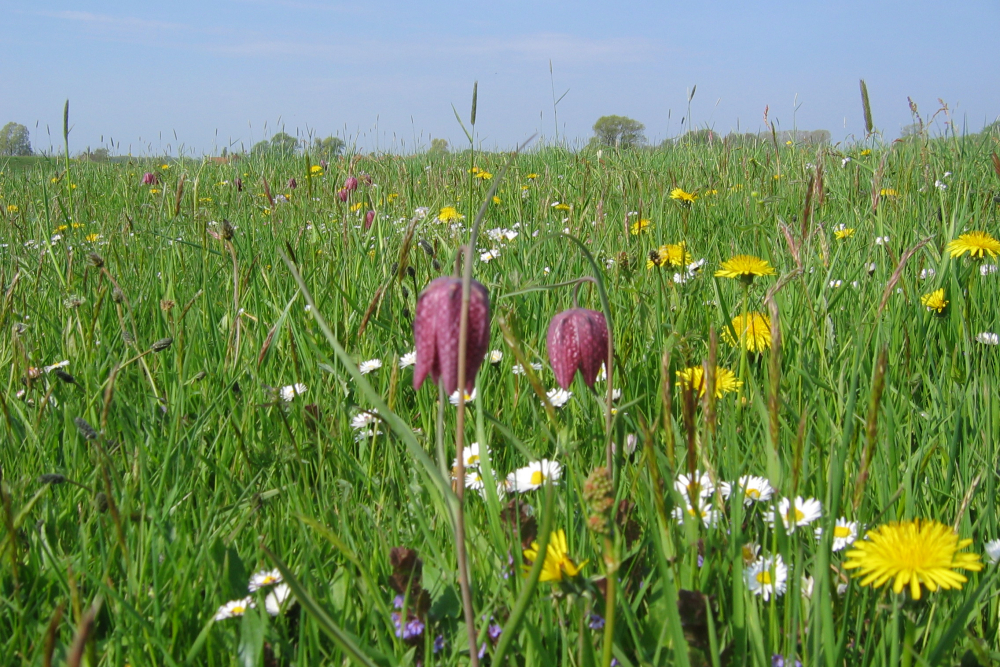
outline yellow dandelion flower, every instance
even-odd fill
[[[58,178],[60,177],[53,177],[50,179],[50,183],[58,183],[60,179]]]
[[[779,180],[785,177],[784,176],[783,174],[776,174],[774,175],[773,176],[773,180]]]
[[[682,267],[687,266],[693,261],[693,257],[687,252],[685,242],[662,245],[657,249],[651,252],[650,257],[647,261],[647,268],[651,269],[655,266],[664,267]]]
[[[652,224],[650,220],[643,218],[633,224],[631,228],[631,235],[638,235],[647,231]]]
[[[68,225],[63,224],[58,226],[57,227],[55,231],[56,233],[60,233],[68,229]]]
[[[465,216],[458,212],[456,208],[449,206],[441,208],[437,217],[440,222],[445,223],[456,222],[464,219]]]
[[[102,236],[98,233],[93,233],[86,235],[85,240],[91,243],[98,241]]]
[[[528,185],[522,185],[521,188],[522,191],[526,191],[530,190],[530,186]]]
[[[940,314],[942,314],[950,302],[945,297],[945,292],[944,288],[940,288],[930,293],[924,294],[921,298],[921,303],[926,306],[929,310],[933,310]]]
[[[551,532],[539,581],[561,581],[565,575],[571,578],[576,577],[588,561],[584,561],[577,566],[569,556],[564,529]],[[537,541],[532,543],[531,548],[523,550],[523,555],[526,560],[533,562],[539,557]]]
[[[212,198],[210,197],[203,197],[199,198],[199,203],[210,203],[212,202]]]
[[[322,175],[323,171],[323,167],[320,165],[311,165],[310,169],[310,173],[313,174]]]
[[[536,179],[540,176],[536,173],[529,173],[526,177],[527,179],[532,180]]]
[[[921,599],[921,583],[933,592],[939,589],[961,589],[967,578],[955,570],[980,571],[984,567],[977,553],[956,553],[971,544],[971,539],[961,539],[950,527],[936,521],[916,519],[885,524],[868,532],[864,540],[855,542],[852,550],[846,552],[847,560],[844,564],[845,569],[857,569],[856,577],[863,577],[860,585],[880,587],[892,579],[894,592],[898,594],[908,586],[913,599]]]
[[[977,230],[963,234],[946,246],[946,250],[954,257],[958,257],[967,252],[972,258],[982,260],[987,253],[991,258],[1000,254],[1000,241],[992,237],[989,233]]]
[[[866,156],[871,155],[872,152],[871,149],[865,149],[860,152],[861,157],[862,156]]]
[[[556,210],[563,211],[567,211],[571,210],[571,209],[570,205],[563,203],[557,203],[552,206]]]
[[[500,205],[502,202],[499,196],[494,196],[493,195],[492,200],[495,205]]]
[[[151,188],[149,191],[150,194],[158,194],[162,191],[159,189],[155,188]]]
[[[898,191],[892,188],[882,188],[880,191],[880,196],[885,197],[898,197],[899,194]]]
[[[8,213],[14,213],[18,212],[19,208],[17,205],[13,204],[8,204],[10,205],[7,205],[6,209]]]
[[[164,170],[169,170],[171,167],[171,165],[167,164],[163,164],[159,167]]]
[[[468,170],[468,173],[472,174],[476,174],[480,172],[480,168],[473,166],[472,168]]]
[[[844,240],[850,237],[855,233],[855,228],[850,228],[842,227],[835,230],[834,235],[837,240]]]
[[[70,224],[73,229],[78,229],[84,227],[84,223],[74,222]]]
[[[722,268],[715,273],[715,277],[736,278],[748,284],[752,282],[755,277],[775,274],[775,269],[769,265],[767,261],[751,255],[737,255],[721,264]]]
[[[350,210],[351,212],[355,212],[359,210],[364,206],[366,206],[366,204],[362,202],[356,202],[350,206]]]
[[[475,174],[475,178],[482,180],[489,180],[493,178],[493,174],[489,172],[485,171],[480,171]]]
[[[699,397],[704,397],[706,390],[704,379],[704,366],[695,366],[676,372],[679,385],[683,388],[689,387],[697,392]],[[744,383],[737,378],[731,370],[716,366],[715,391],[716,398],[722,398],[725,393],[738,391]]]
[[[689,206],[697,199],[697,194],[687,192],[681,188],[677,187],[670,191],[670,198],[678,201],[684,205]]]
[[[398,199],[399,195],[398,193],[390,193],[387,197],[389,202],[396,201],[394,200]]]
[[[728,326],[722,330],[722,337],[733,347],[739,346],[741,339],[748,352],[762,352],[771,346],[770,319],[767,315],[757,312],[747,313],[745,320],[743,315],[738,315],[732,318],[732,328],[736,333],[737,338],[734,338]]]

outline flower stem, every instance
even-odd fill
[[[604,548],[606,584],[604,640],[602,659],[602,667],[610,667],[613,655],[613,642],[614,638],[616,583],[618,566],[614,543],[609,535],[605,540]]]

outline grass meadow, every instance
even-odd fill
[[[620,152],[539,147],[522,152],[347,156],[324,166],[305,156],[250,155],[224,163],[205,161],[87,163],[58,158],[0,167],[0,440],[0,663],[7,665],[463,665],[467,664],[572,665],[990,665],[1000,658],[1000,590],[988,543],[999,538],[998,465],[1000,458],[1000,280],[995,257],[952,256],[946,246],[969,230],[998,235],[1000,171],[994,138],[915,136],[904,142],[813,147],[766,140]],[[455,538],[459,504],[452,482],[458,411],[431,381],[413,391],[415,298],[431,279],[451,273],[483,203],[472,273],[490,292],[491,349],[464,410],[462,441],[479,447],[461,504],[472,611],[467,617]],[[917,586],[876,585],[846,566],[869,529],[911,519],[941,522],[968,558],[960,580],[923,576]],[[550,319],[573,303],[572,280],[597,277],[579,290],[579,306],[609,312],[614,354],[612,374],[588,388],[578,374],[567,395],[557,393],[545,342]],[[734,255],[753,255],[775,269],[744,281],[714,275]],[[594,472],[612,449],[613,477]],[[757,327],[745,335],[733,321],[746,315]],[[358,187],[339,196],[350,176]]]

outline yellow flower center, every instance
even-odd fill
[[[243,614],[245,611],[245,607],[241,605],[237,605],[232,608],[231,611],[232,614],[237,615]]]
[[[788,511],[785,517],[787,523],[792,523],[796,524],[805,518],[805,514],[800,510],[796,507],[794,507]]]
[[[477,465],[481,458],[477,455],[471,455],[467,460],[466,465],[469,466]]]
[[[841,526],[837,525],[834,530],[834,536],[837,538],[845,538],[849,536],[851,531],[849,527],[845,526]]]
[[[757,489],[747,489],[745,492],[746,497],[756,500],[759,500],[761,497],[761,492]]]
[[[543,483],[545,479],[544,474],[540,471],[533,471],[529,482],[533,485],[539,485]]]
[[[756,577],[757,582],[763,585],[768,585],[772,584],[772,580],[770,572],[771,571],[765,570],[757,574]]]

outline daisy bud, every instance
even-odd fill
[[[364,229],[367,230],[371,227],[375,217],[375,210],[369,210],[366,214],[365,218]]]
[[[158,182],[158,178],[155,174],[150,172],[145,172],[142,178],[142,185],[156,185]]]
[[[443,386],[447,394],[453,394],[458,387],[458,369],[459,335],[462,301],[462,281],[454,277],[440,277],[430,282],[418,298],[413,327],[416,352],[416,362],[413,385],[418,390],[428,374],[434,382]],[[475,383],[475,378],[487,351],[490,333],[489,321],[490,311],[488,292],[482,284],[473,279],[470,295],[466,357],[466,392],[471,393]]]
[[[352,176],[346,179],[344,183],[344,187],[343,191],[349,192],[357,189],[358,185],[358,179]]]
[[[578,368],[587,386],[593,387],[601,366],[607,359],[609,342],[607,325],[604,315],[597,311],[581,308],[574,308],[559,313],[551,320],[547,336],[547,348],[551,365],[558,384],[564,389],[568,389]]]

